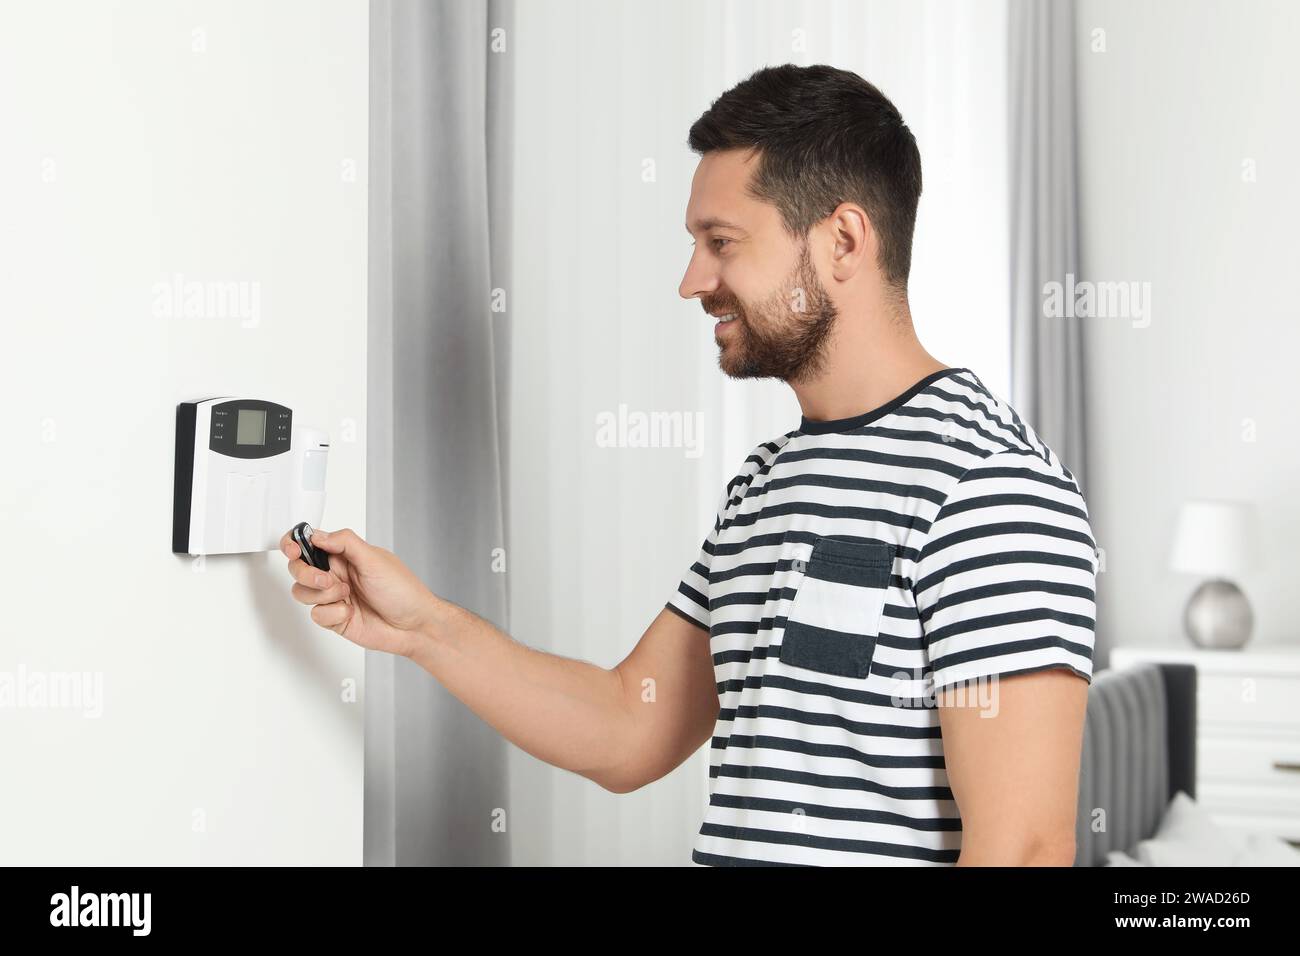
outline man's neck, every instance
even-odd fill
[[[901,313],[856,323],[839,321],[827,345],[826,359],[819,375],[813,380],[791,384],[805,417],[810,420],[829,421],[852,417],[871,411],[889,402],[926,376],[949,367],[927,352],[916,337],[905,304]]]

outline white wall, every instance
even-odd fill
[[[1300,310],[1292,287],[1298,252],[1300,141],[1294,98],[1300,86],[1300,7],[1293,3],[1083,0],[1078,6],[1082,261],[1087,279],[1151,282],[1151,323],[1143,329],[1124,319],[1092,319],[1084,324],[1088,380],[1089,502],[1099,545],[1106,550],[1106,569],[1099,579],[1099,646],[1182,643],[1181,608],[1196,582],[1168,571],[1167,556],[1178,506],[1189,497],[1240,497],[1255,500],[1261,520],[1263,567],[1241,581],[1256,610],[1256,642],[1296,642],[1300,592],[1294,585],[1296,541],[1300,539],[1300,445],[1295,432],[1296,353],[1300,348]],[[1096,29],[1104,30],[1105,52],[1091,52]]]
[[[315,626],[290,597],[284,559],[277,553],[210,558],[200,568],[170,551],[175,404],[186,399],[238,393],[280,401],[333,435],[324,525],[364,528],[365,422],[367,11],[365,2],[85,2],[8,3],[0,15],[0,317],[0,402],[6,423],[0,473],[0,678],[77,672],[102,681],[102,716],[71,708],[0,707],[0,863],[83,864],[360,863],[362,830],[362,651]],[[257,310],[197,317],[158,315],[155,286],[178,275],[199,282],[246,282],[260,297]],[[356,680],[357,702],[341,700],[341,683]]]
[[[600,2],[520,3],[511,45],[517,58],[513,275],[510,301],[513,329],[510,573],[512,634],[527,644],[608,667],[623,659],[667,600],[711,527],[719,494],[753,445],[798,426],[798,402],[782,383],[727,381],[719,371],[712,327],[697,303],[676,294],[691,252],[683,218],[698,157],[685,145],[689,127],[718,95],[765,64],[826,62],[857,71],[893,98],[919,139],[925,179],[912,280],[913,313],[921,338],[940,359],[975,369],[991,388],[1005,392],[1008,354],[1005,133],[1005,11],[1002,3],[900,2]],[[512,748],[510,833],[515,864],[686,864],[707,800],[707,749],[668,777],[631,795],[614,795]],[[621,404],[634,413],[679,413],[704,427],[695,447],[601,447],[596,442],[598,414],[617,415]]]

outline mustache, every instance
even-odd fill
[[[742,310],[739,305],[733,300],[702,300],[701,305],[708,315],[717,316],[728,314],[735,314],[738,318],[742,317]]]

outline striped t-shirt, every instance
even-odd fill
[[[933,372],[883,407],[834,422],[803,419],[798,428],[753,450],[719,502],[715,525],[667,606],[708,631],[721,709],[711,742],[709,804],[691,856],[695,864],[952,865],[961,847],[961,819],[947,779],[935,690],[967,681],[968,705],[994,682],[974,679],[1061,667],[1092,682],[1097,555],[1084,500],[1072,475],[1009,405],[992,395],[968,368]]]

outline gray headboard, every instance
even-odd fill
[[[1179,790],[1195,797],[1196,699],[1196,671],[1194,665],[1175,663],[1145,663],[1118,670],[1108,669],[1095,674],[1089,690],[1081,766],[1076,835],[1076,866],[1103,866],[1108,852],[1117,849],[1128,852],[1141,840],[1153,835],[1172,796]],[[1097,811],[1104,811],[1104,829],[1094,832],[1094,818],[1102,819]]]

